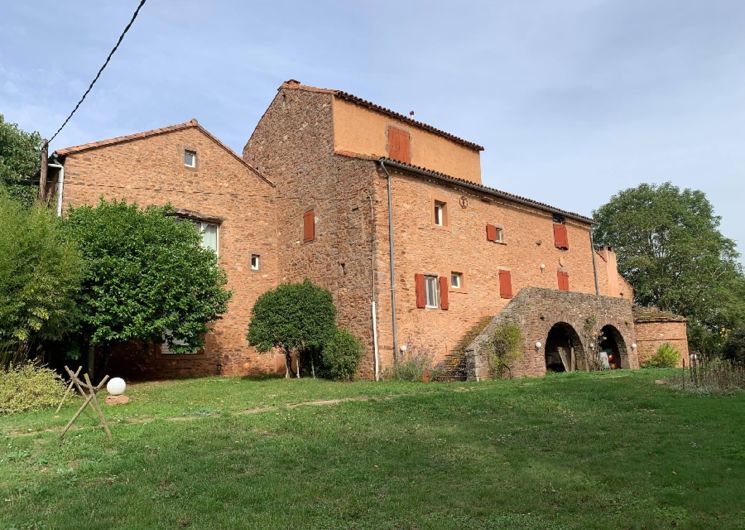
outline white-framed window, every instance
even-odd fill
[[[502,226],[498,225],[496,225],[496,237],[495,241],[498,243],[504,243],[504,230]]]
[[[191,168],[195,168],[197,163],[197,155],[196,151],[186,149],[184,152],[184,166]]]
[[[258,254],[252,254],[250,260],[250,269],[254,271],[256,271],[260,270],[260,255]]]
[[[450,282],[451,288],[456,289],[460,289],[462,286],[462,273],[458,272],[451,272],[451,278]]]
[[[202,236],[201,247],[213,250],[219,257],[219,228],[217,224],[200,221],[196,221],[196,225]]]
[[[444,226],[446,222],[446,203],[439,201],[434,201],[434,221],[435,225],[440,226]]]
[[[427,308],[439,308],[439,291],[438,278],[437,276],[425,275],[425,304]]]

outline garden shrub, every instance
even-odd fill
[[[59,338],[73,323],[76,315],[73,297],[80,283],[82,265],[79,254],[74,245],[66,241],[59,221],[51,211],[39,204],[27,208],[0,191],[0,285],[0,369],[24,362],[29,354],[43,340]]]
[[[521,329],[515,323],[501,323],[497,325],[492,336],[487,355],[488,366],[492,377],[503,377],[506,375],[511,375],[511,368],[515,361],[519,359],[522,354],[521,348],[523,340]]]
[[[724,358],[736,364],[745,365],[745,328],[740,328],[731,332],[727,338],[724,345],[722,355]]]
[[[428,346],[409,341],[407,347],[406,351],[401,352],[395,366],[386,369],[383,374],[384,379],[396,379],[404,381],[413,381],[426,382],[438,378],[440,372],[434,367],[434,350]]]
[[[37,410],[53,407],[59,404],[65,391],[65,386],[59,375],[53,370],[30,363],[17,366],[12,366],[5,370],[0,370],[0,415]]]
[[[353,379],[355,375],[361,359],[364,353],[361,343],[356,337],[346,330],[338,329],[333,334],[323,349],[322,357],[323,375],[335,380],[344,380],[349,381]]]
[[[302,283],[294,284],[284,284],[261,295],[255,303],[247,334],[248,342],[262,353],[278,348],[284,353],[286,364],[286,377],[292,374],[299,377],[299,373],[292,365],[292,356],[297,355],[299,360],[298,364],[312,364],[313,360],[312,352],[321,350],[329,341],[336,329],[335,320],[336,312],[330,292],[313,284],[309,279]]]
[[[677,366],[681,356],[680,352],[669,343],[663,343],[657,350],[654,355],[644,362],[643,366],[650,368],[673,368]]]
[[[108,345],[136,340],[159,342],[165,339],[172,353],[192,353],[204,347],[204,336],[209,330],[208,324],[218,319],[226,310],[231,294],[225,287],[227,275],[219,268],[216,253],[201,246],[201,236],[192,222],[175,217],[170,207],[149,207],[142,209],[125,201],[102,201],[96,206],[82,206],[70,209],[65,225],[67,234],[79,247],[85,263],[85,273],[77,300],[81,315],[80,333],[91,346]]]

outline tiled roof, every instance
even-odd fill
[[[594,224],[593,219],[574,212],[566,211],[538,201],[463,179],[425,168],[392,160],[384,157],[382,161],[388,166],[416,173],[439,180],[456,184],[490,195],[513,202],[519,203],[552,213],[556,213],[565,217],[580,221],[584,223]]]
[[[304,85],[295,80],[289,80],[282,84],[281,88],[331,94],[338,98],[360,106],[391,117],[450,140],[475,150],[483,151],[484,147],[422,122],[415,120],[410,117],[379,105],[370,101],[340,90],[328,89],[321,88]]]
[[[258,170],[249,164],[241,157],[198,123],[195,118],[190,121],[165,127],[140,132],[128,135],[121,136],[55,150],[53,154],[62,157],[73,154],[126,142],[143,139],[190,128],[196,128],[241,163],[270,185],[275,186],[274,183],[261,174]]]
[[[633,309],[634,322],[683,322],[687,321],[687,318],[673,313],[661,310],[655,307],[650,307],[634,306]]]

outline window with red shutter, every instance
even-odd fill
[[[440,308],[443,310],[449,310],[449,300],[448,296],[449,282],[447,276],[440,276],[439,279],[440,303]]]
[[[570,249],[569,248],[567,230],[566,224],[562,223],[554,223],[553,227],[554,229],[554,233],[555,247],[559,249],[566,250]]]
[[[486,227],[486,233],[487,241],[494,242],[498,241],[497,240],[497,228],[496,226],[491,224],[487,224]]]
[[[425,279],[424,274],[415,274],[415,283],[416,303],[416,307],[421,309],[426,307]]]
[[[391,126],[388,129],[388,157],[395,160],[406,163],[411,163],[411,155],[410,136],[408,131]]]
[[[569,274],[564,271],[557,271],[558,286],[559,290],[565,291],[569,291]]]
[[[303,242],[309,242],[315,240],[315,219],[314,210],[311,209],[305,212],[303,219]]]
[[[500,296],[502,298],[509,299],[513,296],[512,292],[511,273],[509,270],[499,270],[499,274]]]

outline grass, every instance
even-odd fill
[[[426,384],[389,382],[344,384],[320,381],[250,380],[219,378],[134,385],[129,392],[131,404],[105,408],[115,437],[110,442],[86,415],[61,445],[57,435],[78,404],[67,405],[58,416],[45,412],[0,417],[0,528],[648,528],[742,528],[745,520],[741,492],[745,490],[745,395],[702,396],[679,392],[653,381],[676,373],[670,370],[646,370],[590,374],[565,374],[536,379],[474,383]]]

